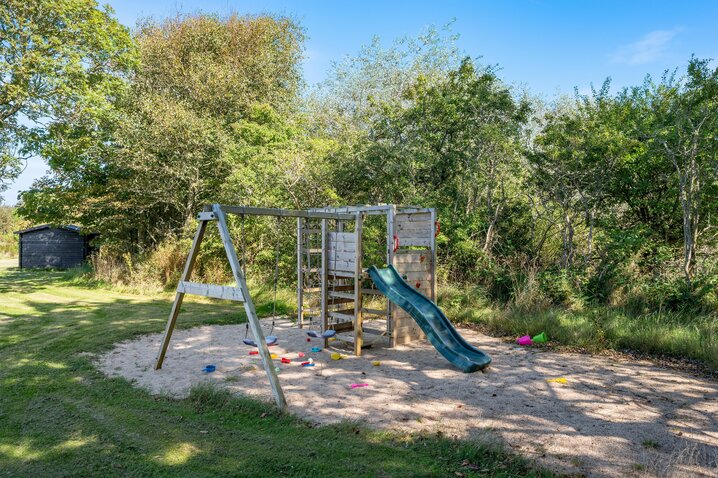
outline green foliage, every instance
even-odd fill
[[[102,116],[125,83],[123,77],[134,64],[134,47],[127,29],[117,22],[110,7],[99,9],[96,0],[72,0],[60,2],[49,0],[26,1],[22,0],[6,0],[0,7],[0,27],[2,34],[0,45],[0,191],[19,173],[21,161],[55,141],[54,129],[76,115],[90,112]]]
[[[0,205],[0,257],[17,257],[18,253],[18,236],[13,232],[23,229],[28,226],[28,222],[18,217],[14,207],[4,206]]]

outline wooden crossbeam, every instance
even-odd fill
[[[224,213],[239,215],[265,216],[284,217],[293,217],[321,219],[353,220],[354,216],[351,214],[330,212],[303,210],[297,210],[274,208],[262,208],[242,206],[220,205],[214,205],[213,207],[218,206]]]
[[[177,291],[182,293],[208,297],[212,298],[237,301],[243,301],[244,297],[242,290],[236,287],[199,283],[187,281],[181,281],[178,286]]]

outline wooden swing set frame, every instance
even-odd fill
[[[204,207],[197,217],[199,223],[175,295],[155,365],[156,371],[162,368],[185,294],[242,302],[247,316],[249,327],[256,343],[263,366],[270,383],[274,400],[281,411],[286,411],[287,405],[256,310],[248,289],[245,275],[228,228],[227,215],[290,217],[297,218],[297,276],[298,325],[302,328],[305,315],[310,315],[313,311],[304,306],[304,295],[309,290],[304,287],[304,278],[314,270],[302,258],[321,253],[321,262],[315,273],[319,274],[320,306],[318,312],[323,332],[330,327],[330,319],[345,320],[341,325],[348,325],[353,332],[354,354],[361,355],[364,329],[362,323],[364,313],[386,319],[386,333],[393,346],[423,337],[420,329],[403,312],[392,307],[388,300],[385,311],[362,308],[362,295],[376,293],[370,289],[362,289],[361,284],[364,272],[362,268],[362,224],[365,215],[386,215],[387,227],[387,264],[394,265],[426,295],[435,301],[436,286],[435,260],[436,254],[435,231],[436,210],[416,207],[398,207],[394,205],[334,207],[304,210],[265,208],[212,204]],[[193,269],[209,222],[216,223],[236,284],[232,286],[199,283],[191,281]],[[329,276],[336,280],[353,280],[353,284],[342,286],[351,290],[344,292],[328,287]],[[321,233],[321,249],[311,249],[307,236],[314,233]],[[354,305],[350,310],[338,311],[332,306],[353,301]],[[346,259],[338,258],[336,252],[343,247],[343,242],[351,245],[344,254]],[[352,233],[344,232],[344,225],[349,222],[355,224]],[[321,220],[320,228],[311,225],[311,220]],[[329,231],[329,221],[335,221],[335,231]],[[403,248],[399,247],[400,238]]]
[[[206,207],[197,217],[199,222],[175,296],[155,365],[156,371],[162,367],[177,320],[185,294],[242,302],[247,316],[250,329],[256,341],[261,359],[272,389],[272,393],[278,408],[284,412],[287,408],[287,402],[277,376],[259,319],[247,286],[246,280],[230,235],[226,217],[227,214],[241,215],[310,218],[346,220],[355,220],[355,215],[347,214],[283,209],[230,206],[214,204]],[[207,226],[211,221],[216,223],[236,283],[235,287],[193,282],[191,280],[193,270]]]

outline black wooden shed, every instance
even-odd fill
[[[81,235],[80,227],[71,225],[54,227],[46,224],[15,232],[19,235],[19,268],[57,268],[61,269],[75,267],[83,264],[91,251],[90,242],[96,235]]]

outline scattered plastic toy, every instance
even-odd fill
[[[279,367],[275,367],[275,372],[279,373],[281,370]]]
[[[565,384],[567,383],[567,379],[563,377],[560,377],[556,378],[546,379],[547,382],[552,383],[558,383]]]
[[[321,351],[322,349],[319,347],[312,347],[311,350],[312,352],[316,353]]]
[[[299,358],[303,358],[305,356],[304,352],[299,352],[298,355]]]
[[[278,355],[274,354],[270,354],[270,358],[272,359],[276,359],[279,358]]]
[[[523,346],[528,346],[533,344],[532,339],[530,336],[526,335],[525,336],[519,337],[517,340],[517,344]]]
[[[381,364],[381,362],[377,360],[378,361],[373,361],[371,362],[373,366],[380,366]]]
[[[216,370],[216,366],[211,364],[208,364],[201,370],[206,373],[211,373],[215,371]]]
[[[370,385],[367,383],[353,383],[355,384],[351,384],[350,387],[352,389],[364,387],[368,387]]]
[[[307,363],[303,365],[301,366],[303,367],[313,367],[316,365],[313,363]]]
[[[332,360],[340,360],[342,358],[341,354],[335,352],[330,355],[332,356],[330,356]]]
[[[307,337],[306,340],[307,342],[311,342],[311,338],[309,337]]]
[[[249,351],[249,353],[247,354],[252,355],[258,355],[259,353],[259,352],[255,350],[256,351]]]
[[[283,363],[287,364],[291,363],[291,359],[284,357],[281,358],[281,363]]]
[[[548,341],[548,338],[544,331],[532,338],[533,343],[544,343]]]

